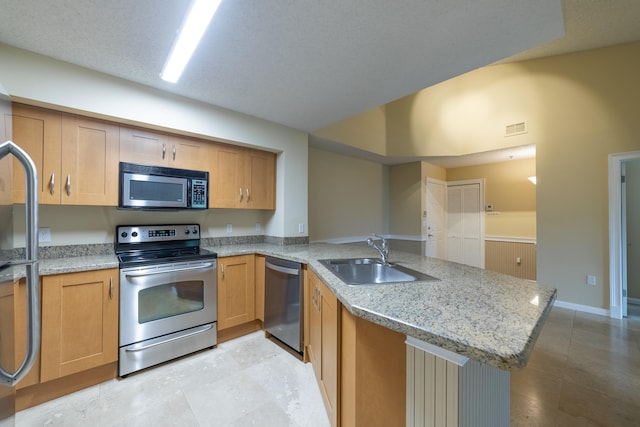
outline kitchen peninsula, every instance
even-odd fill
[[[392,250],[389,261],[437,277],[438,281],[391,284],[368,286],[348,286],[317,260],[329,258],[377,257],[377,253],[363,243],[343,245],[317,244],[284,246],[260,244],[207,246],[207,238],[202,241],[203,247],[218,253],[219,257],[256,254],[290,259],[307,265],[308,276],[317,277],[335,297],[342,308],[342,328],[346,327],[345,315],[392,332],[410,341],[407,346],[407,361],[434,355],[439,363],[452,364],[461,368],[456,377],[461,388],[467,387],[464,367],[474,366],[490,371],[484,382],[495,382],[494,389],[488,389],[482,384],[472,384],[468,387],[487,398],[502,399],[503,407],[491,414],[499,426],[506,417],[506,426],[509,419],[509,380],[508,371],[525,366],[556,295],[555,289],[540,286],[532,282],[472,267]],[[63,261],[43,260],[40,267],[42,275],[117,267],[117,261],[108,256],[70,258]],[[425,374],[412,369],[411,362],[407,362],[407,425],[420,425],[412,414],[429,409],[408,409],[413,390],[417,390],[414,379]],[[464,396],[461,392],[456,425],[465,425]],[[344,400],[349,395],[343,390],[336,398]],[[343,335],[340,348],[347,348]],[[384,350],[387,343],[377,343]],[[305,301],[312,297],[307,293]]]

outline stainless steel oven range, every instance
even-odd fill
[[[117,226],[115,250],[119,260],[120,280],[119,377],[128,374],[217,344],[217,254],[200,248],[200,230],[198,224],[181,225]]]

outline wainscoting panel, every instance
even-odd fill
[[[536,280],[536,244],[532,242],[525,242],[501,240],[495,240],[485,239],[485,269],[529,280]]]

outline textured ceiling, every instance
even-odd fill
[[[160,1],[156,0],[0,0],[0,42],[166,91],[310,132],[487,64],[536,58],[640,40],[640,0],[462,0],[454,2],[438,0],[268,0],[224,0],[180,81],[173,86],[158,77],[191,0]]]
[[[453,2],[438,0],[341,0],[329,1],[307,0],[224,0],[180,81],[175,85],[161,81],[159,75],[190,1],[110,0],[0,0],[0,42],[119,77],[306,131],[313,131],[452,77],[562,36],[563,18],[559,0],[468,0]]]

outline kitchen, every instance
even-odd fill
[[[307,134],[293,129],[180,99],[167,99],[163,94],[145,88],[123,85],[87,71],[8,47],[2,46],[3,83],[22,98],[110,117],[126,117],[133,122],[184,130],[195,134],[214,135],[222,140],[235,141],[287,153],[278,157],[277,178],[277,209],[273,212],[209,212],[180,217],[180,220],[202,224],[212,236],[257,235],[276,236],[288,238],[305,237],[313,221],[307,219],[307,173]],[[607,245],[593,236],[593,229],[606,230],[603,210],[590,211],[592,205],[606,206],[606,191],[598,184],[607,178],[599,152],[591,155],[581,147],[600,147],[595,139],[589,136],[608,126],[595,120],[590,128],[579,127],[580,133],[562,136],[563,144],[571,143],[584,152],[585,171],[575,171],[569,178],[559,173],[563,167],[552,160],[566,158],[561,144],[539,145],[538,175],[541,181],[560,182],[567,178],[579,188],[592,188],[587,195],[559,204],[548,184],[539,186],[538,218],[545,225],[546,218],[559,217],[561,223],[579,227],[571,232],[570,236],[585,236],[573,243],[573,248],[593,246],[602,250],[586,254],[569,267],[555,260],[563,258],[566,234],[541,226],[538,231],[540,263],[539,270],[550,277],[539,277],[539,281],[568,286],[566,299],[577,304],[603,309],[607,307],[606,270],[601,254]],[[97,243],[112,245],[114,225],[128,223],[128,214],[109,208],[71,207],[57,206],[43,210],[43,217],[52,218],[50,224],[41,224],[51,228],[56,245]],[[527,64],[542,73],[562,64],[589,69],[593,63],[601,63],[603,56],[611,63],[627,64],[637,48],[632,45],[593,53]],[[597,82],[619,88],[610,82],[617,81],[626,88],[633,88],[633,66],[627,66],[629,74],[621,77],[613,70],[626,68],[620,65],[603,72]],[[610,139],[605,152],[619,152],[637,149],[637,143],[626,136],[626,132],[632,133],[633,126]],[[583,272],[593,265],[597,267],[598,285],[583,295],[571,288],[582,289],[575,285],[563,285],[582,281]],[[61,82],[73,82],[77,91],[53,90],[46,84],[33,84],[53,75],[63,76]],[[361,228],[361,218],[347,218],[354,236],[363,236],[373,231],[370,226]],[[634,123],[623,101],[607,98],[618,107],[616,111],[624,124]],[[517,66],[497,66],[479,73],[484,78],[491,70],[510,76]],[[384,214],[376,205],[367,211],[384,226]],[[554,97],[549,103],[562,111],[572,111],[561,100]],[[580,213],[588,212],[584,224],[573,224],[577,208]],[[83,93],[95,93],[94,101],[84,98]],[[159,223],[168,222],[169,214],[157,218]],[[384,173],[381,166],[376,171],[376,177],[382,177]],[[407,107],[401,102],[392,106],[401,110]],[[177,118],[189,116],[188,126]],[[314,156],[309,156],[310,168],[315,166]],[[231,233],[227,233],[227,224],[232,224]],[[45,76],[36,70],[49,70]],[[133,102],[122,103],[124,96]],[[586,96],[577,91],[580,100]],[[386,113],[396,113],[392,107]],[[558,299],[563,299],[562,287]],[[254,231],[260,223],[260,232]],[[564,117],[559,111],[556,117]],[[566,98],[577,94],[572,92]]]

